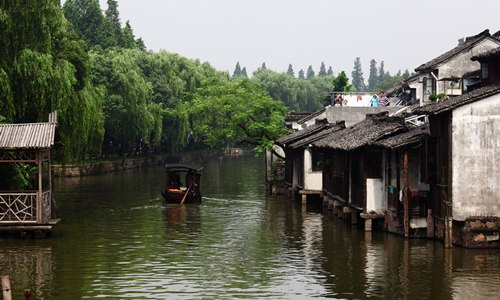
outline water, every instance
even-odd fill
[[[62,222],[55,228],[51,237],[43,240],[0,237],[0,275],[10,275],[13,299],[21,299],[25,289],[31,289],[33,299],[326,299],[497,299],[500,294],[500,250],[443,249],[442,242],[423,239],[408,240],[385,232],[366,232],[337,218],[317,204],[305,205],[282,198],[266,198],[264,191],[264,162],[262,158],[243,156],[228,158],[211,158],[198,163],[205,167],[202,178],[203,204],[165,204],[160,194],[165,178],[164,167],[153,167],[91,177],[55,179],[55,193]]]

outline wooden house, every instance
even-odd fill
[[[37,237],[44,237],[61,219],[56,219],[55,204],[52,192],[51,163],[50,151],[53,146],[62,143],[57,128],[57,111],[49,114],[49,122],[45,123],[10,124],[0,124],[0,163],[24,163],[37,164],[37,179],[35,187],[30,190],[16,190],[0,191],[0,231],[20,231],[23,235],[29,231],[33,231]]]
[[[320,194],[321,190],[321,180],[322,176],[321,169],[321,160],[317,148],[311,147],[311,143],[327,135],[345,128],[343,122],[332,124],[325,119],[316,120],[316,124],[310,126],[304,129],[283,137],[275,141],[276,145],[280,146],[283,150],[285,154],[285,182],[288,187],[288,196],[294,198],[297,194],[301,194],[304,201],[306,201],[308,195]]]
[[[500,39],[490,35],[489,30],[485,30],[474,36],[467,37],[463,43],[433,59],[421,65],[415,69],[419,77],[416,92],[417,98],[419,98],[421,105],[429,102],[429,96],[433,94],[444,94],[449,97],[461,95],[462,93],[460,88],[457,84],[464,74],[479,69],[479,63],[470,60],[472,57],[500,46]]]
[[[406,237],[416,237],[429,236],[427,229],[428,227],[432,229],[432,224],[428,224],[429,200],[429,185],[425,183],[425,175],[423,172],[423,166],[428,163],[425,159],[426,148],[423,142],[429,135],[429,126],[426,124],[421,126],[411,127],[409,131],[381,139],[373,143],[371,147],[381,147],[386,149],[384,170],[385,168],[387,176],[386,182],[388,187],[387,194],[387,208],[384,214],[385,215],[383,228],[389,232],[400,234]]]
[[[500,229],[498,225],[500,216],[500,138],[500,47],[471,58],[481,63],[481,87],[456,98],[419,108],[414,112],[429,114],[430,136],[428,140],[428,159],[436,161],[436,166],[431,170],[427,170],[431,194],[430,208],[434,217],[434,233],[437,238],[444,239],[446,248],[454,244],[469,248],[479,248],[500,247],[499,237]]]
[[[370,146],[376,141],[386,137],[409,131],[402,117],[389,117],[387,112],[376,114],[367,114],[366,119],[343,130],[331,134],[311,144],[321,149],[323,163],[323,172],[322,189],[325,200],[331,209],[342,217],[351,216],[352,223],[357,223],[357,215],[365,219],[365,230],[372,230],[372,219],[383,219],[388,206],[388,195],[387,173],[384,167],[387,157],[383,148]]]

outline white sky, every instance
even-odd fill
[[[291,62],[296,76],[301,68],[306,72],[310,64],[317,75],[323,60],[327,69],[331,65],[335,75],[344,69],[350,78],[356,56],[361,58],[363,75],[366,84],[369,74],[369,63],[372,58],[377,61],[377,68],[383,60],[386,68],[393,76],[400,69],[410,71],[456,46],[459,38],[475,35],[488,28],[491,35],[500,29],[500,0],[420,0],[416,1],[398,0],[314,0],[307,1],[287,0],[254,0],[250,1],[226,0],[118,0],[119,9],[122,26],[129,19],[136,38],[142,37],[147,48],[156,52],[161,49],[194,59],[199,58],[202,62],[207,61],[218,70],[233,72],[238,61],[246,68],[249,75],[265,62],[267,68],[284,73]],[[106,0],[99,0],[103,11],[107,8]]]

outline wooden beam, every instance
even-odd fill
[[[404,187],[403,191],[404,197],[404,227],[405,237],[407,238],[409,237],[410,219],[409,202],[408,191],[409,187],[408,170],[408,152],[409,151],[405,150],[404,155]]]

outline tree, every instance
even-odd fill
[[[248,78],[247,71],[246,72],[246,67],[242,67],[244,68],[241,70],[241,76]]]
[[[340,71],[342,72],[336,77],[333,77],[332,80],[333,87],[333,91],[338,92],[348,92],[352,86],[353,85],[348,84],[348,82],[349,80],[344,71]]]
[[[378,78],[377,71],[376,62],[373,58],[370,62],[370,70],[368,82],[368,91],[373,91],[376,86],[378,82]]]
[[[135,42],[135,35],[133,34],[133,30],[130,24],[129,20],[127,20],[126,23],[125,27],[123,29],[124,40],[125,40],[124,48],[131,49],[135,49],[137,46]]]
[[[384,68],[384,61],[381,61],[379,69],[379,73],[378,80],[379,83],[384,81],[387,78],[386,75]]]
[[[262,65],[261,70],[264,71],[267,69],[265,62],[263,62]]]
[[[98,1],[94,0],[67,0],[63,6],[63,12],[66,19],[72,23],[74,29],[80,38],[84,40],[91,47],[99,45],[104,49],[116,45],[112,26],[103,15]]]
[[[310,65],[307,70],[306,80],[308,80],[314,77],[315,75],[315,74],[311,65]]]
[[[402,75],[401,74],[401,70],[398,70],[397,74],[396,75],[397,77],[401,77]]]
[[[211,145],[223,142],[246,143],[254,145],[257,152],[261,152],[265,149],[271,150],[275,140],[283,134],[282,125],[285,117],[289,112],[282,102],[273,100],[258,85],[253,83],[247,77],[237,81],[228,81],[213,77],[202,82],[202,87],[198,88],[196,93],[190,95],[192,99],[184,104],[184,110],[197,117],[194,121],[194,128],[203,134],[205,143]]]
[[[117,0],[107,0],[107,9],[105,13],[106,20],[107,20],[111,28],[111,32],[113,33],[114,40],[119,47],[125,47],[125,40],[121,26],[121,23],[119,15],[118,6]]]
[[[321,62],[320,70],[318,74],[318,76],[322,77],[327,75],[326,68],[324,62]]]
[[[410,76],[410,74],[407,68],[404,73],[402,75],[403,78],[406,79]]]
[[[331,66],[329,66],[329,68],[327,72],[328,77],[329,76],[333,76],[333,71]]]
[[[357,57],[354,62],[354,69],[351,74],[352,80],[352,84],[356,89],[358,91],[363,91],[365,87],[362,69],[360,59],[361,58]]]
[[[237,62],[235,69],[233,73],[233,77],[236,77],[241,76],[241,68],[239,62]]]
[[[79,39],[72,26],[63,16],[59,2],[55,0],[41,0],[37,1],[4,1],[0,6],[1,13],[0,26],[3,37],[0,42],[0,111],[8,123],[21,123],[46,122],[48,114],[58,109],[58,125],[61,138],[66,146],[55,151],[53,157],[62,162],[90,151],[98,152],[102,143],[103,129],[102,131],[103,119],[101,107],[105,91],[101,88],[92,86],[89,82],[90,61],[86,50],[87,46],[85,42]]]
[[[298,77],[301,79],[305,79],[304,73],[305,72],[301,69],[298,74]]]
[[[291,64],[290,63],[287,71],[287,74],[291,76],[295,76],[294,73],[293,69]]]

